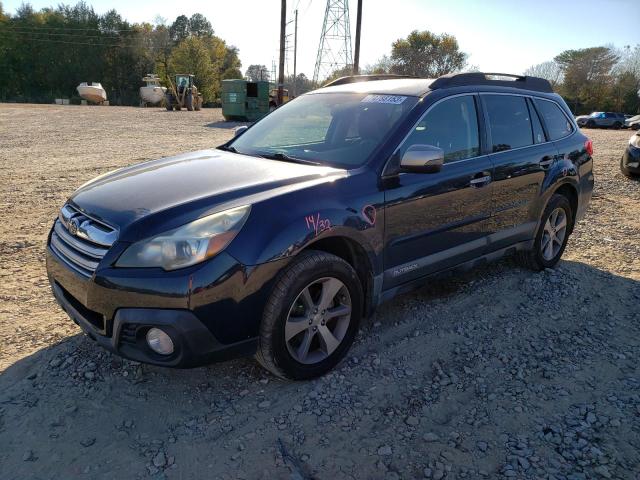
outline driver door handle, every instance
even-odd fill
[[[492,178],[489,172],[480,172],[473,177],[470,181],[470,186],[477,188],[479,188],[489,184],[491,182]]]

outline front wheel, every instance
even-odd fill
[[[636,178],[640,176],[631,172],[626,166],[624,160],[624,156],[620,161],[620,167],[621,173],[625,176],[629,178]]]
[[[559,261],[565,249],[574,221],[572,208],[566,196],[554,194],[545,208],[532,249],[518,253],[519,262],[526,267],[536,271],[540,271],[546,268],[553,268]]]
[[[357,332],[362,311],[363,294],[360,282],[354,269],[340,257],[319,251],[308,251],[301,254],[280,277],[266,305],[260,330],[259,346],[255,357],[260,364],[277,376],[295,380],[309,379],[322,375],[334,367],[346,354],[353,342]]]

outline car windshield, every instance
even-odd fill
[[[253,126],[229,145],[238,153],[290,161],[310,162],[342,168],[355,168],[364,164],[376,148],[383,143],[390,133],[415,105],[419,98],[410,96],[349,93],[317,93],[302,96],[282,106]]]
[[[599,117],[604,115],[604,113],[602,112],[592,112],[590,115],[590,117]]]

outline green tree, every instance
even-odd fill
[[[259,65],[255,64],[249,66],[245,72],[245,76],[248,80],[253,81],[268,81],[270,77],[269,71],[265,65]]]
[[[419,77],[435,78],[445,74],[461,70],[465,67],[468,55],[460,50],[457,40],[453,35],[445,34],[438,35],[426,30],[421,32],[415,30],[405,39],[399,39],[392,44],[391,61],[392,61],[391,72],[396,74],[409,75]]]
[[[612,69],[619,59],[618,55],[610,47],[592,47],[578,50],[567,50],[556,56],[554,60],[559,66],[562,72],[564,80],[560,91],[574,108],[574,112],[587,112],[599,108],[612,108],[610,94],[614,80]]]
[[[194,13],[190,18],[188,24],[189,34],[199,37],[208,37],[212,36],[214,32],[210,22],[206,18],[205,16],[199,13]]]
[[[219,80],[212,63],[209,49],[205,40],[197,37],[188,37],[177,45],[175,49],[173,50],[169,60],[169,67],[173,73],[190,73],[195,75],[195,81],[199,90],[203,95],[205,101],[211,101],[215,100],[217,91],[217,84]]]
[[[179,15],[169,28],[170,35],[173,40],[178,43],[185,39],[189,37],[190,32],[189,27],[189,19],[184,15]]]

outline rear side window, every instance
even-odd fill
[[[568,136],[573,130],[572,124],[556,103],[546,100],[536,99],[536,106],[542,117],[547,129],[550,140],[556,140]]]
[[[531,145],[533,144],[532,124],[525,97],[505,95],[484,95],[484,100],[488,114],[492,145],[492,152],[498,152]]]
[[[444,159],[445,163],[479,156],[480,150],[477,115],[474,98],[470,95],[465,95],[444,100],[432,107],[421,119],[401,147],[402,155],[410,145],[423,144],[435,146],[444,150],[445,155]]]

